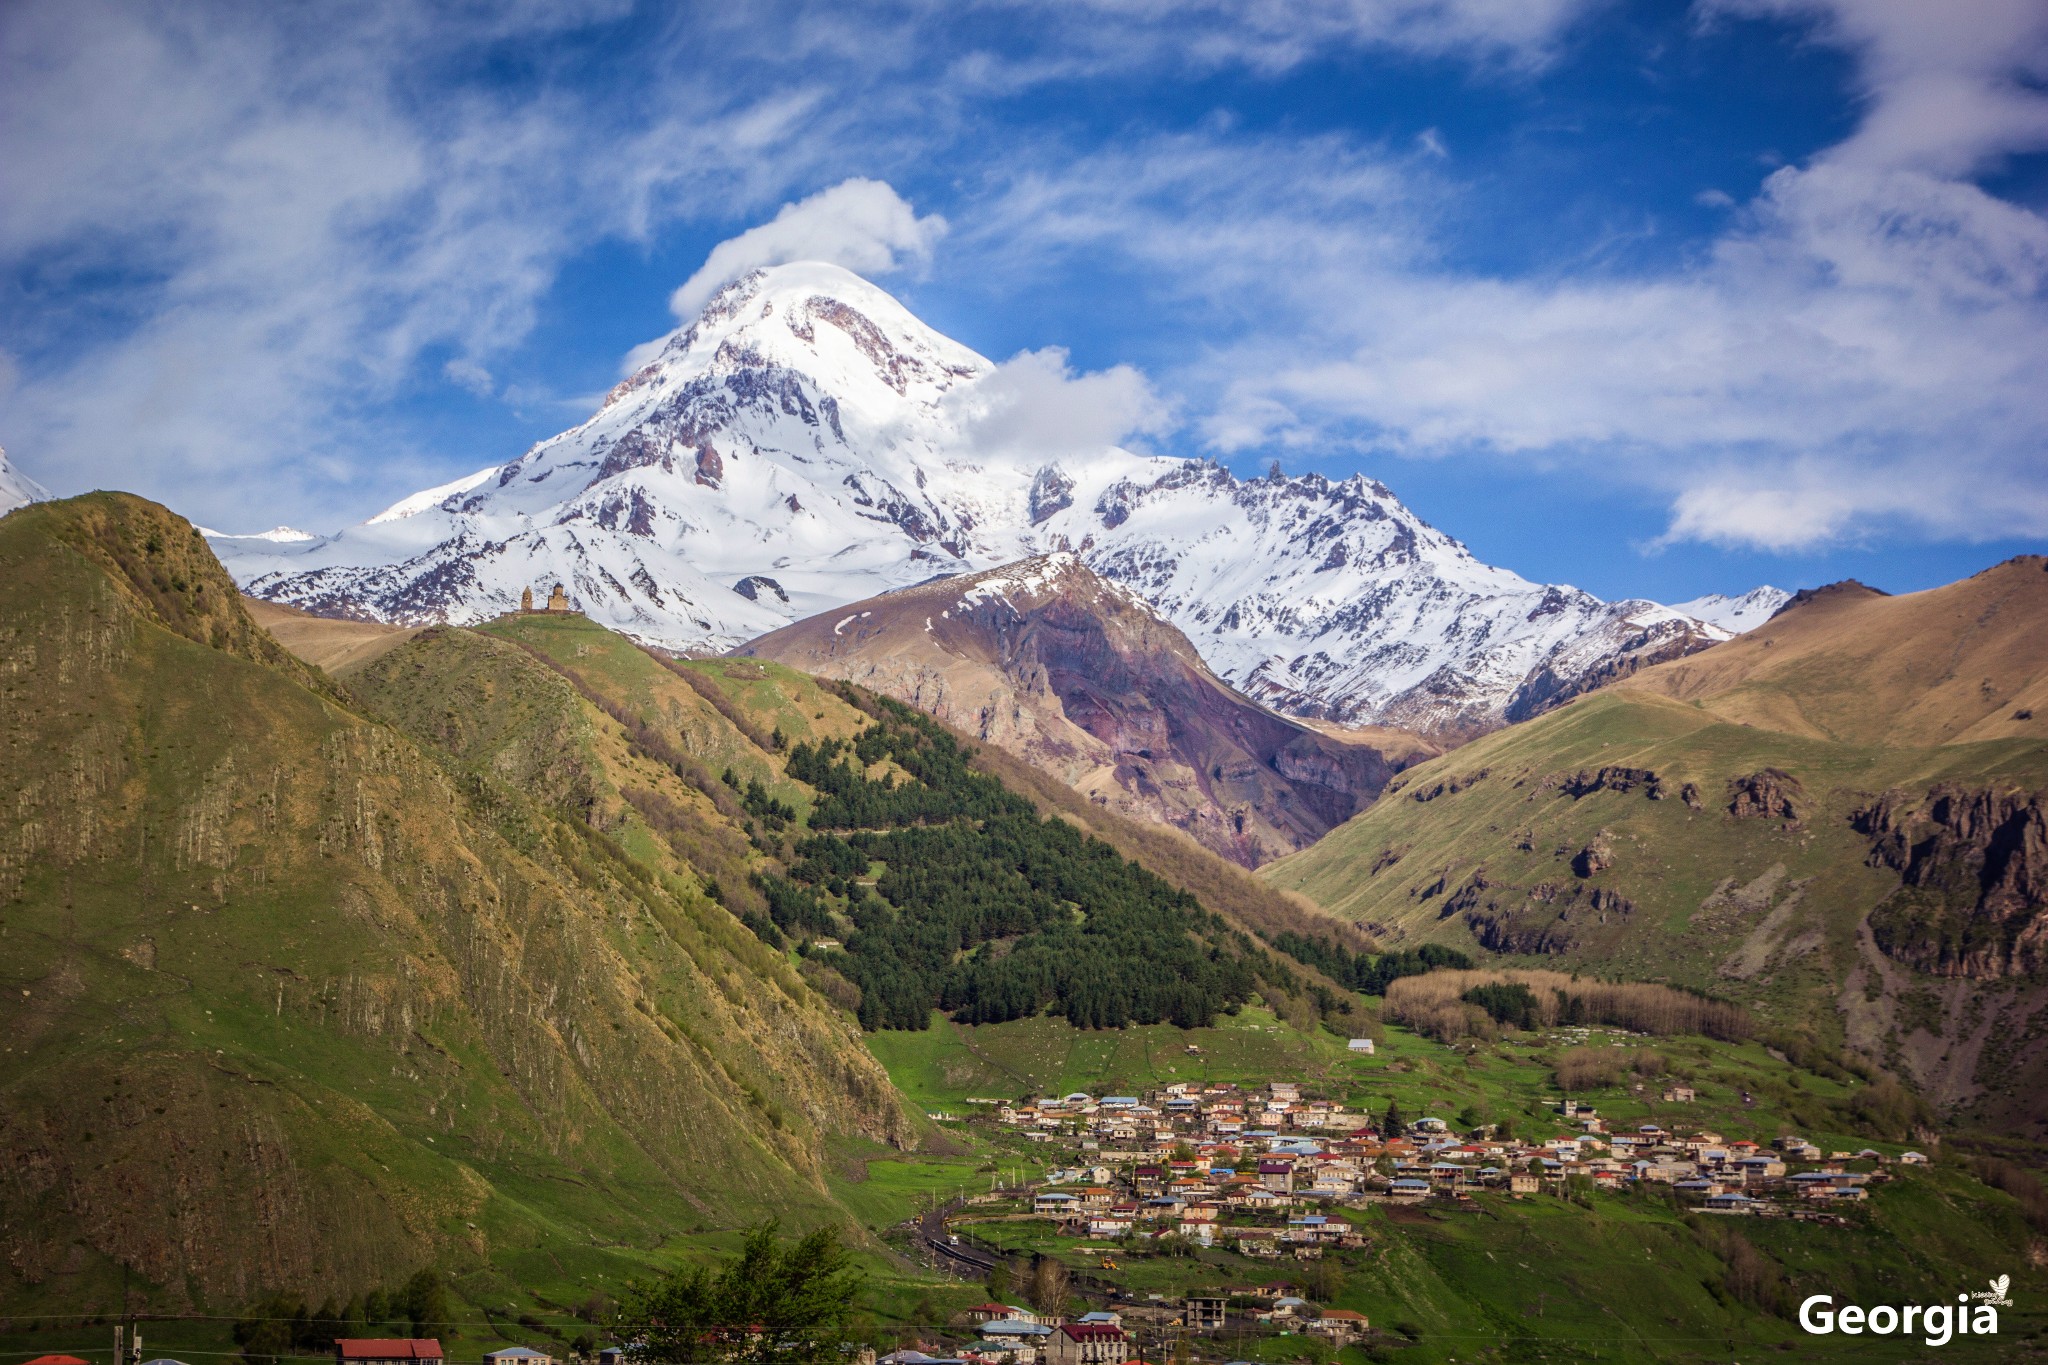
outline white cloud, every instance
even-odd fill
[[[955,388],[944,398],[948,414],[958,425],[965,448],[984,458],[1033,465],[1124,443],[1136,436],[1160,434],[1172,428],[1171,411],[1140,372],[1124,364],[1093,373],[1075,374],[1064,348],[1020,352],[974,383]]]
[[[1907,172],[1877,174],[1826,166],[1779,170],[1707,262],[1661,278],[1564,283],[1490,280],[1396,269],[1323,285],[1322,294],[1346,320],[1309,343],[1249,339],[1210,365],[1224,392],[1206,430],[1224,449],[1269,441],[1303,444],[1303,427],[1368,447],[1422,455],[1478,450],[1569,464],[1589,474],[1670,492],[1673,536],[1786,549],[1880,526],[1960,539],[2048,533],[2048,397],[2033,366],[2048,349],[2048,223],[1970,186]]]
[[[692,319],[718,288],[756,268],[803,260],[822,260],[868,276],[884,275],[928,259],[933,248],[948,229],[944,218],[934,214],[921,217],[888,183],[855,177],[781,208],[773,219],[714,246],[702,267],[671,295],[670,308],[679,319]]]
[[[2038,357],[2048,354],[2048,219],[1975,186],[1956,170],[2028,144],[2033,77],[2048,57],[2039,8],[1985,3],[1983,32],[1946,42],[1899,6],[1872,5],[1818,30],[1825,41],[1851,42],[1873,67],[1866,121],[1848,141],[1804,165],[1773,171],[1745,204],[1730,198],[1727,229],[1696,258],[1657,273],[1491,277],[1447,269],[1431,246],[1456,190],[1435,158],[1344,142],[1239,136],[1227,128],[1022,166],[961,242],[1042,270],[1048,252],[1119,257],[1202,338],[1183,365],[1158,371],[1211,447],[1438,456],[1482,454],[1563,469],[1572,477],[1650,489],[1670,500],[1669,537],[1786,550],[1877,533],[1955,539],[2048,535],[2048,388],[2038,381]],[[1997,97],[1953,104],[1932,141],[1889,131],[1894,105],[1960,73]]]
[[[242,13],[69,1],[7,6],[0,20],[0,268],[34,272],[40,297],[63,305],[0,319],[24,377],[0,417],[6,439],[58,488],[130,487],[218,523],[334,517],[337,504],[380,505],[475,451],[421,452],[389,404],[435,350],[464,357],[440,377],[480,387],[490,359],[525,336],[562,259],[596,240],[647,231],[698,203],[771,204],[794,178],[816,176],[817,138],[840,113],[788,89],[760,97],[710,79],[651,80],[629,109],[585,103],[548,85],[512,92],[446,85],[446,73],[487,45],[606,17],[609,1],[579,11],[542,5],[503,11],[487,26],[402,3]]]
[[[1699,11],[1708,22],[1724,16],[1764,16],[1813,22],[1818,39],[1851,50],[1859,60],[1859,78],[1870,107],[1854,136],[1826,154],[1827,161],[1884,169],[1915,169],[1947,177],[1977,171],[1986,159],[2048,146],[2048,103],[2040,84],[2048,75],[2048,7],[2035,0],[1700,0]]]
[[[480,398],[489,398],[494,394],[496,387],[495,380],[489,369],[472,360],[458,357],[450,360],[443,366],[443,374],[449,381]]]
[[[1067,0],[1053,5],[1041,0],[983,0],[986,8],[1019,10],[1046,24],[1048,52],[1014,65],[1026,75],[1046,79],[1067,76],[1091,60],[1126,65],[1139,55],[1173,59],[1204,68],[1243,66],[1268,73],[1279,72],[1346,48],[1383,48],[1431,56],[1451,56],[1482,64],[1534,67],[1548,60],[1568,28],[1601,0]],[[983,78],[995,81],[994,59],[980,52]]]
[[[617,16],[613,0],[577,12],[531,2],[492,19],[371,0],[300,20],[290,9],[139,8],[100,0],[25,0],[0,8],[0,261],[60,306],[11,307],[0,332],[19,379],[0,399],[0,435],[47,484],[134,486],[225,524],[327,517],[341,500],[381,506],[421,480],[392,399],[455,354],[442,376],[555,420],[553,401],[501,365],[566,258],[606,238],[650,242],[679,219],[775,217],[717,247],[675,298],[684,313],[726,277],[779,260],[819,256],[871,275],[926,264],[947,225],[894,190],[968,155],[997,185],[963,180],[945,267],[1036,280],[1111,257],[1139,266],[1129,301],[1186,323],[1181,362],[1149,362],[1170,403],[1128,368],[1075,376],[1061,351],[1026,352],[1004,365],[958,414],[978,446],[1025,455],[1164,432],[1170,409],[1217,449],[1362,450],[1428,456],[1489,452],[1653,490],[1670,501],[1672,537],[1784,547],[1902,526],[1934,536],[2048,534],[2048,402],[2026,364],[2048,351],[2048,246],[2042,217],[1969,181],[2008,155],[2048,146],[2048,11],[2036,0],[1700,0],[1703,21],[1792,23],[1856,56],[1863,120],[1842,145],[1726,197],[1726,230],[1692,260],[1655,274],[1492,278],[1447,267],[1437,245],[1461,189],[1439,140],[1378,147],[1336,135],[1249,135],[1221,120],[1174,137],[1122,132],[1090,151],[990,130],[986,95],[1176,67],[1279,72],[1343,49],[1421,53],[1520,78],[1548,62],[1601,0],[1063,0],[977,0],[966,24],[935,0],[780,5],[771,15],[678,11],[601,86],[546,75],[553,39],[530,44],[543,76],[513,91],[448,81],[498,44]]]
[[[801,251],[876,274],[925,260],[944,220],[918,215],[886,184],[996,145],[982,99],[993,92],[1175,67],[1280,69],[1343,48],[1380,47],[1517,70],[1539,65],[1590,0],[1203,0],[1166,9],[1148,0],[1075,0],[1049,19],[1039,5],[983,0],[969,22],[935,0],[769,0],[741,12],[694,6],[634,15],[629,0],[444,7],[371,0],[320,9],[126,5],[114,0],[16,0],[0,16],[0,272],[36,281],[33,300],[0,318],[0,345],[19,360],[20,383],[0,400],[0,436],[56,487],[129,486],[220,523],[334,519],[351,505],[368,510],[493,452],[419,450],[399,398],[422,382],[490,383],[514,409],[548,408],[498,360],[525,336],[563,261],[609,238],[650,244],[678,221],[759,214],[809,186],[839,184],[726,246],[706,271]]]
[[[1674,497],[1670,525],[1660,544],[1694,541],[1779,552],[1795,551],[1841,538],[1859,518],[1898,513],[1918,491],[1878,481],[1860,497],[1829,470],[1791,469],[1775,480],[1767,472],[1752,470],[1729,470],[1724,476],[1697,481]]]
[[[1208,7],[1236,14],[1249,30],[1266,35],[1281,52],[1306,60],[1331,40],[1395,47],[1432,55],[1483,55],[1530,64],[1549,58],[1559,37],[1581,16],[1595,7],[1597,0],[1328,0],[1305,4],[1274,0],[1245,4],[1216,0]]]

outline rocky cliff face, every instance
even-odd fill
[[[1183,635],[1128,589],[1100,578],[1072,555],[1059,554],[878,597],[770,634],[739,651],[881,690],[1030,760],[1109,807],[1181,827],[1214,851],[1249,867],[1304,846],[1367,805],[1399,768],[1435,751],[1432,745],[1396,731],[1338,739],[1256,706],[1215,677]]]
[[[1855,815],[1857,827],[1872,838],[1871,864],[1898,872],[1903,886],[1871,914],[1871,928],[1878,946],[1890,957],[1929,974],[1987,980],[2035,974],[2048,964],[2048,794],[1942,782],[1917,797],[1895,790]]]
[[[1240,479],[1218,465],[1110,449],[993,450],[982,420],[1001,390],[992,362],[927,328],[886,293],[836,267],[804,262],[756,272],[724,288],[649,364],[617,386],[590,420],[507,463],[411,496],[366,523],[324,538],[220,537],[215,544],[250,593],[317,612],[410,624],[483,620],[516,604],[522,587],[565,582],[581,610],[644,641],[684,651],[719,651],[801,618],[937,576],[972,573],[1049,551],[1069,551],[1138,594],[1183,631],[1218,675],[1276,710],[1348,725],[1389,723],[1460,738],[1537,711],[1633,669],[1728,637],[1730,628],[1645,601],[1609,602],[1483,564],[1368,477]],[[1700,611],[1732,622],[1760,618],[1781,595],[1767,588],[1740,600],[1702,599]]]

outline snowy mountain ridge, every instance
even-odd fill
[[[52,495],[48,490],[12,466],[8,460],[4,448],[0,448],[0,515],[30,503],[48,500]]]
[[[1022,455],[981,450],[969,415],[996,365],[927,327],[885,291],[836,266],[803,262],[756,271],[726,286],[641,369],[616,386],[591,418],[508,462],[420,492],[337,534],[297,543],[221,537],[215,548],[250,593],[318,612],[406,623],[477,621],[516,607],[522,589],[562,582],[583,611],[646,642],[682,651],[721,651],[802,618],[916,583],[1064,550],[1133,591],[1186,634],[1218,674],[1278,710],[1347,723],[1391,722],[1441,734],[1477,733],[1585,685],[1585,677],[1702,647],[1760,612],[1775,588],[1737,599],[1702,599],[1693,613],[1641,601],[1610,603],[1478,562],[1462,544],[1420,520],[1377,480],[1312,475],[1241,480],[1217,464],[1102,447]]]
[[[1764,623],[1790,600],[1791,595],[1777,588],[1764,586],[1737,597],[1713,594],[1671,605],[1673,610],[1706,622],[1732,634],[1745,633]]]

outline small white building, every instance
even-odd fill
[[[1364,1055],[1373,1055],[1376,1050],[1374,1041],[1369,1038],[1353,1038],[1348,1041],[1347,1046],[1349,1052]]]
[[[978,1329],[978,1334],[985,1346],[1006,1352],[1020,1365],[1032,1365],[1036,1360],[1039,1351],[1051,1336],[1054,1329],[1044,1325],[1012,1318],[985,1321]]]
[[[482,1356],[483,1365],[552,1365],[552,1356],[524,1346],[514,1346],[487,1353]]]

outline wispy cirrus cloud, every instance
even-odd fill
[[[1836,146],[1726,197],[1727,228],[1674,263],[1624,272],[1578,261],[1507,276],[1449,265],[1446,224],[1483,192],[1439,128],[1388,136],[1201,117],[1094,127],[1065,113],[1067,92],[1230,71],[1267,81],[1356,53],[1456,64],[1473,78],[1526,87],[1608,8],[1595,0],[1106,0],[852,3],[637,12],[627,3],[439,9],[363,0],[310,15],[267,7],[26,3],[0,12],[0,271],[12,292],[0,325],[0,439],[48,484],[138,486],[223,522],[261,504],[267,520],[406,492],[430,455],[398,409],[433,385],[541,411],[531,383],[500,378],[567,260],[604,240],[653,243],[681,225],[727,239],[678,290],[680,308],[748,265],[817,254],[875,274],[905,264],[948,279],[1059,280],[1079,262],[1118,259],[1163,313],[1149,378],[1123,367],[1089,391],[1091,422],[1157,433],[1171,411],[1181,440],[1219,449],[1506,459],[1639,488],[1667,502],[1671,538],[1787,549],[1875,533],[1950,538],[2048,533],[2047,410],[2025,362],[2048,351],[2048,246],[2040,214],[1977,182],[2003,156],[2048,146],[2043,11],[2028,0],[1702,0],[1703,28],[1772,23],[1851,54],[1863,103],[1858,127]],[[1033,351],[1005,366],[1014,388],[983,417],[988,441],[1071,390],[1065,356]]]
[[[1538,61],[1582,6],[1579,0],[1322,0],[1303,6],[1080,0],[1051,13],[1002,1],[958,8],[910,0],[651,11],[624,0],[445,7],[353,0],[314,12],[239,3],[141,8],[102,0],[25,0],[0,15],[0,271],[17,289],[0,329],[0,368],[20,378],[0,400],[0,432],[26,464],[63,489],[112,484],[154,493],[224,523],[255,502],[265,520],[382,501],[441,469],[399,409],[436,384],[531,409],[532,382],[501,383],[496,360],[526,336],[564,261],[606,239],[652,242],[678,224],[741,228],[678,294],[686,309],[725,272],[802,252],[873,272],[927,258],[945,225],[935,212],[916,213],[881,179],[988,142],[982,107],[995,81],[1011,92],[1102,73],[1187,68],[1280,70],[1323,53],[1377,46],[1521,68]]]
[[[1153,48],[1202,66],[1245,65],[1268,71],[1284,70],[1344,48],[1381,47],[1429,56],[1454,55],[1465,59],[1524,67],[1542,64],[1574,21],[1600,6],[1593,0],[1066,0],[1058,8],[1094,18],[1098,26],[1085,29],[1093,46],[1118,49]]]
[[[1964,178],[1991,158],[2041,145],[2047,103],[2032,81],[2048,56],[2040,8],[1983,0],[1937,23],[1918,5],[1825,6],[1788,0],[1739,6],[1807,19],[1814,40],[1850,46],[1871,101],[1854,135],[1805,164],[1769,173],[1706,250],[1656,273],[1580,272],[1501,278],[1448,268],[1437,249],[1446,205],[1465,192],[1432,157],[1337,136],[1280,138],[1221,129],[1063,156],[1009,175],[961,235],[990,254],[1114,253],[1182,300],[1206,345],[1158,377],[1168,390],[1203,398],[1183,405],[1210,447],[1507,459],[1661,494],[1671,510],[1666,538],[1789,551],[1877,533],[1966,540],[2048,534],[2048,398],[2036,362],[2048,349],[2048,220]],[[1960,85],[1975,94],[1946,100],[1928,94]],[[1931,126],[1914,113],[1933,103],[1944,115]],[[1701,15],[1730,23],[1733,3]]]
[[[296,515],[349,496],[374,499],[416,481],[419,451],[386,406],[409,389],[442,381],[477,394],[492,389],[488,360],[524,337],[563,260],[598,239],[645,235],[705,199],[735,208],[766,201],[815,169],[813,135],[834,119],[817,98],[788,89],[734,94],[710,80],[653,85],[659,94],[632,103],[591,103],[544,80],[509,88],[447,75],[488,59],[493,44],[538,41],[612,16],[618,6],[497,10],[488,21],[457,23],[407,5],[362,4],[312,14],[194,7],[167,10],[71,3],[12,7],[0,23],[0,260],[23,285],[4,337],[24,376],[0,412],[9,440],[60,487],[135,487],[222,520],[259,497]]]

